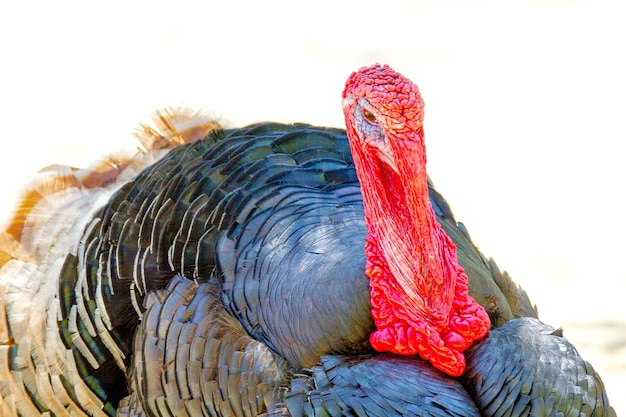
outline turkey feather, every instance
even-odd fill
[[[373,352],[368,337],[375,331],[365,249],[367,230],[363,196],[345,130],[300,124],[260,123],[241,128],[221,129],[203,115],[170,109],[155,118],[160,130],[146,126],[138,135],[144,149],[133,158],[108,163],[93,172],[57,167],[44,173],[46,177],[35,198],[25,201],[0,241],[0,413],[4,416],[68,415],[123,416],[209,415],[214,416],[413,415],[417,416],[544,415],[555,412],[574,415],[614,415],[597,374],[565,340],[534,319],[536,311],[523,290],[475,247],[465,227],[457,223],[448,205],[429,180],[425,187],[435,220],[455,246],[459,261],[468,278],[469,294],[485,308],[494,330],[467,353],[468,372],[460,379],[452,378],[418,357]],[[394,160],[399,173],[404,169],[400,160]]]

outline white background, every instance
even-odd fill
[[[0,6],[0,174],[3,190],[0,212],[8,212],[12,197],[32,172],[52,162],[84,167],[90,160],[117,149],[137,146],[129,133],[157,107],[180,104],[209,109],[233,126],[262,120],[299,121],[342,127],[341,92],[349,72],[374,62],[387,63],[419,84],[426,103],[425,129],[429,154],[429,172],[483,252],[490,255],[528,290],[546,323],[562,327],[584,356],[600,370],[619,415],[626,412],[623,390],[626,385],[626,278],[625,165],[626,116],[626,7],[623,1],[478,1],[232,1],[213,2],[161,1],[105,2],[13,2]]]

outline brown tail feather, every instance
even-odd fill
[[[221,128],[221,124],[205,112],[192,110],[183,107],[167,108],[155,112],[152,118],[157,129],[143,123],[134,134],[143,147],[137,155],[110,155],[84,169],[58,165],[52,165],[41,170],[36,178],[30,182],[18,201],[13,216],[8,222],[5,231],[15,242],[20,242],[27,219],[34,209],[41,201],[54,194],[68,191],[73,188],[82,189],[104,188],[113,185],[129,167],[133,167],[132,175],[164,155],[161,150],[170,150],[182,144],[201,139],[213,130]],[[5,248],[5,242],[0,240],[0,266],[13,257],[10,250]]]
[[[140,124],[140,128],[134,133],[136,137],[146,151],[150,151],[164,149],[170,149],[182,144],[192,142],[202,138],[212,131],[221,128],[220,123],[215,120],[215,118],[206,112],[194,110],[183,107],[167,108],[157,111],[153,114],[152,119],[158,129],[155,129],[146,124]]]

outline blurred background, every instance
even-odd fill
[[[626,125],[626,2],[598,0],[506,1],[323,1],[180,1],[84,2],[4,2],[0,7],[0,171],[3,193],[0,204],[3,219],[10,210],[13,198],[34,171],[53,163],[83,166],[98,157],[121,148],[136,148],[131,131],[161,106],[181,104],[210,110],[231,126],[266,120],[343,126],[340,95],[346,78],[354,69],[376,62],[387,63],[419,84],[425,100],[429,173],[484,253],[494,257],[529,293],[545,322],[564,328],[565,334],[602,375],[618,415],[626,413],[626,354],[626,242],[626,200],[624,196]]]

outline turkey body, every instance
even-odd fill
[[[375,325],[370,315],[369,285],[365,270],[363,201],[344,130],[297,124],[262,123],[238,129],[217,130],[202,139],[177,147],[140,173],[108,187],[66,195],[43,227],[25,227],[20,241],[26,255],[6,261],[0,271],[1,307],[7,312],[0,317],[0,405],[3,415],[236,415],[429,415],[436,416],[521,415],[613,415],[598,375],[557,332],[539,322],[526,294],[476,249],[463,226],[457,224],[445,200],[429,184],[430,200],[440,224],[456,245],[460,262],[469,277],[470,293],[488,311],[494,330],[468,352],[468,372],[460,379],[449,377],[417,357],[373,353],[367,340]]]

